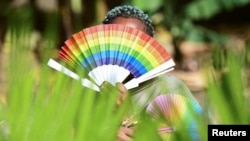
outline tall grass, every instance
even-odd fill
[[[250,124],[250,114],[248,108],[249,106],[250,94],[247,90],[249,89],[249,85],[247,85],[249,82],[249,74],[247,73],[249,70],[248,61],[247,59],[249,55],[246,50],[248,49],[247,45],[243,52],[230,49],[226,51],[220,50],[215,51],[215,68],[220,68],[214,71],[214,74],[212,80],[209,80],[208,89],[207,93],[210,107],[210,112],[214,114],[213,120],[214,118],[215,123],[224,124]]]
[[[35,69],[33,67],[29,40],[31,37],[31,30],[25,29],[20,31],[19,27],[10,27],[6,37],[6,45],[10,51],[9,56],[9,62],[7,72],[8,76],[6,100],[7,98],[7,104],[5,105],[1,103],[1,107],[0,111],[1,115],[0,120],[1,128],[0,133],[2,141],[40,141],[53,141],[57,140],[64,141],[81,141],[86,140],[90,141],[103,140],[115,140],[118,129],[121,125],[121,122],[125,116],[130,116],[132,107],[130,101],[125,101],[118,110],[115,103],[116,95],[110,95],[113,93],[117,93],[115,87],[108,85],[102,89],[102,93],[97,93],[89,89],[82,87],[80,82],[71,79],[66,76],[51,69],[45,63],[40,65],[40,68],[38,72],[34,73]],[[145,138],[143,134],[139,134],[135,137],[139,139]],[[153,137],[157,136],[156,132],[149,132]],[[154,128],[147,128],[144,133],[154,129]],[[150,125],[150,122],[143,126]]]
[[[81,86],[80,82],[74,81],[62,74],[54,71],[44,64],[41,65],[40,76],[38,81],[31,73],[32,71],[29,58],[30,51],[22,48],[22,44],[17,39],[21,38],[12,36],[10,46],[14,46],[19,48],[11,48],[10,61],[8,73],[7,105],[1,105],[1,139],[4,141],[32,141],[36,140],[47,141],[53,141],[57,140],[64,141],[69,141],[71,140],[78,141],[89,140],[87,141],[106,140],[115,140],[118,128],[119,128],[123,117],[127,115],[127,111],[132,108],[130,102],[125,102],[118,110],[115,103],[115,95],[110,95],[110,93],[116,93],[112,85],[104,88],[101,95]],[[143,135],[138,134],[138,141],[140,138]],[[15,35],[15,32],[10,33]]]

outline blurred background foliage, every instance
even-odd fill
[[[51,137],[46,140],[55,140],[57,134],[65,132],[65,136],[60,136],[61,140],[66,140],[71,137],[69,128],[61,129],[53,122],[59,119],[58,123],[65,123],[67,128],[74,120],[74,115],[79,112],[73,110],[80,105],[85,107],[90,104],[87,108],[91,109],[93,97],[87,94],[83,96],[79,95],[71,96],[72,101],[67,101],[71,108],[64,108],[65,99],[55,100],[61,96],[67,96],[67,92],[81,93],[81,87],[70,80],[61,82],[60,80],[69,79],[62,76],[59,73],[45,72],[50,70],[46,65],[49,58],[57,57],[57,52],[65,40],[74,33],[86,27],[93,25],[100,24],[107,11],[115,6],[123,4],[131,4],[140,8],[150,15],[156,28],[156,33],[155,38],[163,45],[167,48],[174,58],[177,64],[176,68],[172,73],[181,79],[186,83],[205,110],[208,110],[208,122],[215,123],[238,124],[250,124],[249,97],[250,75],[250,18],[249,14],[250,0],[90,0],[0,0],[0,98],[1,102],[0,107],[0,133],[4,135],[0,140],[27,140],[41,136],[40,140],[45,140],[44,136],[38,133],[43,133]],[[92,121],[83,115],[92,113],[87,110],[80,114],[85,122],[79,127],[79,132],[84,133],[83,135],[77,134],[76,140],[84,139],[84,135],[93,136],[83,127],[99,126],[100,122],[89,124]],[[6,137],[9,131],[5,126],[4,120],[7,116],[14,129],[10,137]],[[30,102],[35,98],[29,94],[35,94],[42,93],[36,102]],[[118,115],[108,120],[109,116],[107,114],[107,123],[111,120],[118,121],[122,115]],[[111,140],[116,131],[112,129],[107,140]],[[32,113],[30,118],[30,107],[39,109],[36,113]],[[72,115],[65,119],[55,117],[65,117],[64,110]],[[49,98],[44,93],[55,93],[55,97]],[[39,101],[42,99],[52,100],[51,104],[46,105],[46,101]],[[84,97],[86,103],[79,102],[80,97]],[[100,136],[96,136],[96,140],[104,134],[101,131],[104,127],[100,131]],[[56,111],[55,116],[52,120],[51,113]],[[32,136],[28,136],[29,131],[32,130]],[[34,104],[37,102],[43,104],[39,106]],[[138,133],[138,140],[143,136]],[[71,89],[67,89],[67,85],[71,85]],[[201,133],[205,140],[205,133]],[[96,112],[97,116],[103,114]],[[36,122],[33,120],[40,120],[41,122]],[[49,123],[49,131],[46,122]],[[47,106],[53,108],[48,110]],[[22,130],[27,126],[29,128]]]

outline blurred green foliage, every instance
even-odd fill
[[[203,20],[207,20],[219,14],[224,11],[231,11],[236,8],[249,4],[250,0],[163,0],[149,1],[145,2],[144,0],[131,0],[132,3],[137,6],[148,12],[152,15],[156,13],[162,14],[164,18],[162,23],[167,27],[168,27],[171,32],[175,38],[179,38],[199,42],[203,42],[222,43],[225,41],[226,35],[221,34],[208,29],[202,25],[196,24],[196,21]]]

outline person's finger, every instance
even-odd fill
[[[128,93],[128,91],[126,87],[125,88],[125,84],[124,86],[121,82],[117,82],[116,85],[117,89],[118,87],[119,92],[124,93]]]
[[[128,136],[123,133],[122,134],[118,134],[118,140],[116,141],[132,141],[132,138]]]
[[[116,82],[116,87],[117,87],[119,94],[118,92],[117,104],[118,106],[122,104],[126,98],[128,94],[128,90],[126,88],[122,83],[118,82],[117,84]]]
[[[118,136],[117,134],[118,138],[118,141],[131,141],[133,136],[134,132],[133,128],[121,127],[118,132]]]

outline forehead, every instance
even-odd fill
[[[136,28],[137,29],[145,32],[145,25],[139,20],[135,18],[118,17],[116,18],[111,22],[115,24],[120,24],[132,27],[132,28]]]

